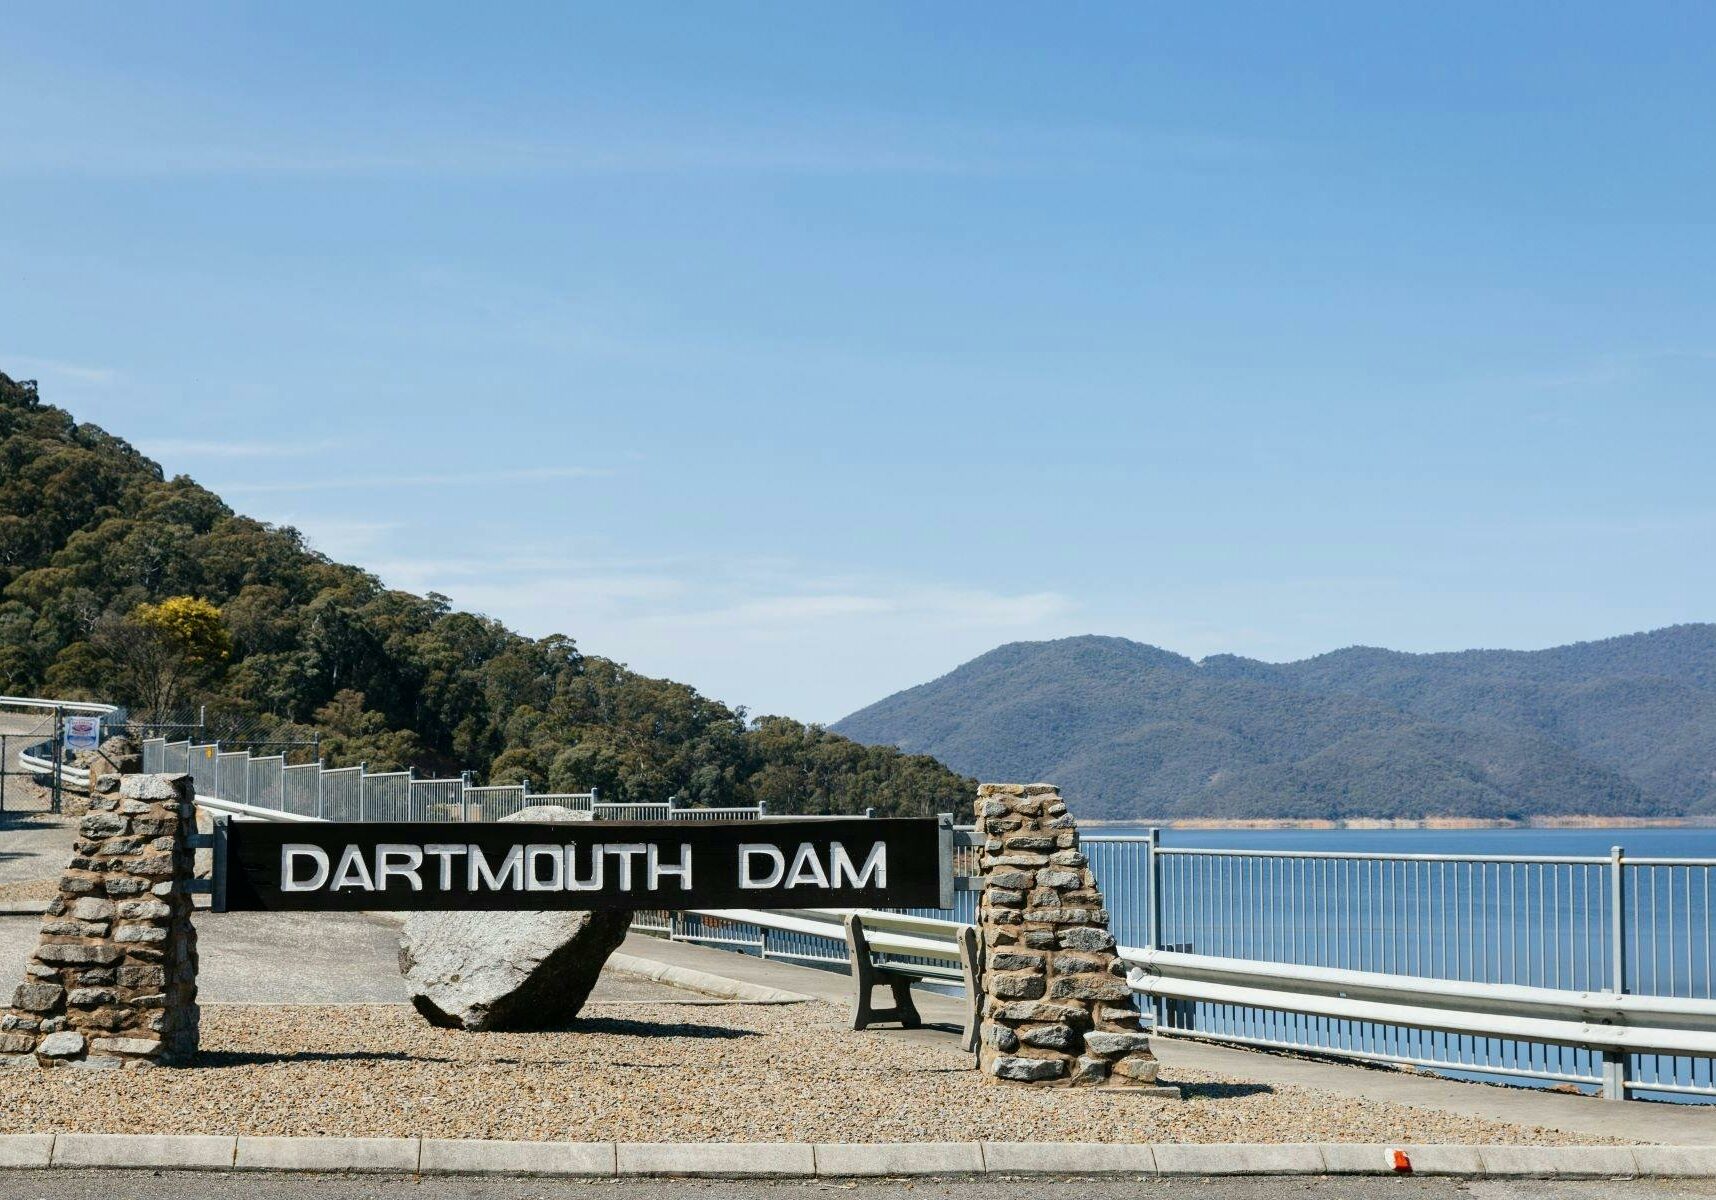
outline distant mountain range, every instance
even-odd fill
[[[1642,816],[1716,814],[1716,624],[1688,625],[1531,652],[1480,650],[1419,655],[1358,646],[1283,665],[1220,654],[1199,661],[1123,638],[1092,636],[1004,645],[931,682],[897,693],[836,722],[832,729],[858,740],[934,755],[959,772],[992,781],[1056,781],[1081,816],[1094,818],[1425,817],[1521,818],[1534,815]]]

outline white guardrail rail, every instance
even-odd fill
[[[1702,999],[1589,992],[1407,976],[1226,958],[1175,951],[1120,947],[1119,955],[1130,965],[1129,982],[1134,991],[1147,997],[1197,1001],[1471,1035],[1593,1047],[1608,1051],[1642,1051],[1702,1056],[1716,1055],[1716,1002]]]
[[[92,715],[105,717],[119,711],[118,706],[98,702],[55,700],[27,697],[0,696],[0,709],[25,709],[56,717],[65,713]],[[40,753],[48,743],[32,747],[18,754],[19,767],[28,770],[51,775],[55,766],[51,752]],[[88,770],[61,763],[59,771],[61,780],[77,787],[88,787]]]

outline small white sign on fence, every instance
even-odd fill
[[[95,715],[71,714],[64,717],[63,732],[64,745],[68,748],[74,750],[98,748],[101,740],[101,718]]]

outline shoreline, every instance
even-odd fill
[[[1444,817],[1412,818],[1353,818],[1331,819],[1307,818],[1078,818],[1080,828],[1129,827],[1145,826],[1181,830],[1441,830],[1522,829],[1573,829],[1716,828],[1716,816],[1613,817],[1569,815],[1561,816],[1536,816],[1524,819]]]

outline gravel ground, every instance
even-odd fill
[[[1501,1142],[1559,1144],[1590,1139],[1289,1087],[1277,1088],[1186,1071],[1170,1081],[1186,1087],[1186,1102],[1087,1091],[1021,1089],[984,1080],[960,1052],[847,1029],[837,1009],[819,1004],[764,1006],[627,1002],[592,1003],[569,1030],[534,1034],[472,1033],[430,1028],[406,1006],[206,1006],[203,1015],[203,1050],[197,1068],[136,1073],[0,1071],[0,1132],[174,1132],[651,1141],[887,1141],[944,1140]]]
[[[0,883],[0,901],[49,900],[58,895],[58,877]]]

